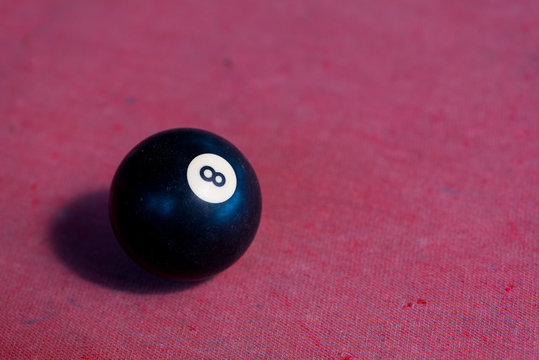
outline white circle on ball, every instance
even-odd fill
[[[236,189],[237,181],[236,175],[230,163],[222,157],[218,155],[210,153],[206,153],[196,156],[189,164],[187,170],[187,175],[188,185],[195,195],[204,201],[215,204],[224,202],[231,198]]]

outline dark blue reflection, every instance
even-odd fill
[[[176,201],[172,195],[168,194],[151,194],[144,200],[147,201],[147,206],[148,210],[152,212],[160,215],[167,216],[171,214],[174,210],[176,206]]]
[[[220,210],[215,212],[215,220],[220,222],[225,221],[230,221],[231,217],[237,216],[239,207],[240,207],[241,199],[242,198],[241,194],[236,193],[228,200],[223,203],[217,204]]]

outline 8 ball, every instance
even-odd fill
[[[114,232],[119,242],[127,254],[144,268],[158,275],[178,280],[200,280],[211,277],[229,267],[243,255],[252,242],[260,222],[262,203],[260,187],[254,170],[245,157],[235,146],[221,137],[206,131],[194,129],[172,129],[155,134],[144,140],[129,152],[118,167],[111,184],[109,199],[109,214]]]

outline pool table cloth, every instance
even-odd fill
[[[539,0],[262,1],[0,0],[0,359],[319,359],[342,360],[393,359],[539,359]],[[110,228],[107,206],[108,187],[118,163],[136,143],[155,132],[174,127],[195,127],[215,132],[239,146],[257,171],[263,194],[263,216],[255,241],[239,262],[211,280],[194,284],[165,281],[143,271],[122,252]]]

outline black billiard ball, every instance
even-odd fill
[[[226,139],[209,132],[196,129],[171,129],[151,136],[139,143],[128,153],[119,166],[112,181],[109,198],[109,210],[112,227],[119,242],[127,254],[145,269],[162,276],[178,280],[200,280],[208,278],[228,268],[244,254],[252,242],[260,222],[262,203],[260,186],[253,168],[242,153]]]

